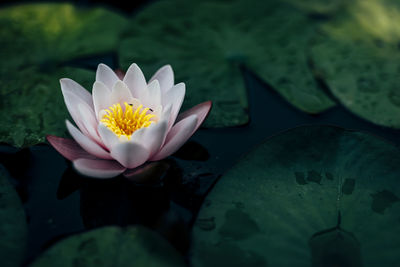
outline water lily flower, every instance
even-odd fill
[[[185,83],[174,84],[174,75],[170,64],[159,69],[147,83],[141,69],[135,64],[131,65],[124,76],[116,73],[106,65],[99,64],[96,74],[96,80],[91,94],[80,85],[71,79],[65,78],[60,80],[62,92],[66,106],[76,126],[67,120],[66,125],[69,132],[73,139],[68,139],[50,135],[46,137],[50,144],[62,155],[73,162],[74,168],[80,173],[87,176],[101,178],[109,178],[122,174],[132,173],[145,163],[160,160],[174,153],[189,139],[202,123],[211,109],[211,101],[204,102],[178,115],[185,95]]]

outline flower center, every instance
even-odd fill
[[[143,105],[141,105],[135,109],[130,105],[126,102],[124,102],[125,110],[123,110],[120,104],[115,104],[111,106],[107,109],[105,111],[106,114],[102,116],[101,122],[106,126],[119,137],[125,136],[129,139],[134,131],[144,127],[147,127],[153,123],[150,119],[156,116],[152,114],[146,114],[151,109],[147,108],[143,109]]]

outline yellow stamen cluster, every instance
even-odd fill
[[[153,121],[149,120],[156,116],[152,114],[146,114],[151,109],[145,108],[141,105],[134,110],[132,106],[125,102],[125,112],[119,103],[111,106],[105,110],[106,114],[102,117],[101,122],[117,135],[118,137],[125,136],[129,139],[134,131],[144,127],[148,127]]]

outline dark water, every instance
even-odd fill
[[[29,230],[27,263],[35,258],[41,251],[61,238],[70,234],[106,225],[143,224],[161,233],[173,243],[185,255],[190,245],[190,229],[204,197],[218,178],[245,154],[265,139],[287,129],[309,124],[326,125],[336,125],[341,127],[369,132],[399,145],[400,141],[400,131],[375,126],[353,115],[340,105],[318,116],[311,116],[295,109],[272,90],[248,71],[243,69],[249,94],[250,105],[249,112],[251,120],[247,126],[219,129],[200,129],[178,153],[163,162],[168,169],[161,178],[150,184],[144,185],[135,184],[121,177],[107,180],[92,179],[79,176],[65,159],[47,144],[39,145],[17,152],[6,146],[1,147],[1,162],[10,170],[15,186],[23,201],[27,216]]]

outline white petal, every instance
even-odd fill
[[[141,70],[137,65],[138,64],[133,63],[128,69],[125,76],[123,80],[130,90],[133,97],[140,99],[146,94],[147,88],[147,84],[144,76],[142,71]]]
[[[161,93],[164,94],[174,85],[174,74],[171,66],[170,65],[166,65],[162,67],[153,75],[153,76],[150,80],[151,83],[154,80],[158,80],[160,84]]]
[[[162,105],[164,106],[168,104],[172,104],[172,108],[171,115],[168,126],[168,131],[170,130],[175,121],[180,109],[182,105],[185,94],[185,84],[183,83],[179,83],[171,88],[163,97],[162,101]]]
[[[147,99],[143,99],[143,101],[142,101],[146,108],[147,107],[153,109],[154,109],[158,106],[161,105],[161,96],[160,85],[158,81],[159,80],[155,80],[148,84],[148,92]]]
[[[103,145],[103,144],[97,131],[97,125],[98,123],[94,115],[93,111],[88,108],[88,106],[81,103],[82,104],[78,104],[78,110],[83,123],[83,125],[86,129],[90,137],[98,143],[98,144]]]
[[[172,154],[178,150],[190,137],[192,135],[193,131],[197,124],[197,119],[198,121],[197,115],[192,115],[182,120],[172,127],[171,131],[168,134],[164,144],[160,151],[159,151],[149,160],[153,161],[162,159]]]
[[[62,78],[64,79],[60,79],[61,88],[63,95],[67,92],[73,94],[80,99],[85,102],[91,107],[93,107],[93,104],[91,94],[84,88],[81,85],[74,81],[68,78]]]
[[[118,81],[114,86],[111,95],[111,103],[113,104],[120,103],[122,107],[124,102],[128,102],[129,103],[133,98],[130,91],[124,82],[120,81]]]
[[[149,157],[153,156],[160,148],[163,143],[167,133],[167,128],[168,122],[166,120],[155,123],[154,123],[148,127],[146,129],[143,134],[142,139],[142,143],[150,152],[150,153]]]
[[[111,90],[116,82],[120,80],[113,70],[109,67],[106,65],[101,63],[100,65],[99,63],[96,73],[96,81],[99,81],[103,83]]]
[[[137,143],[129,142],[126,142],[118,144],[112,148],[111,152],[111,156],[124,166],[124,167],[129,168],[134,168],[139,166],[146,162],[149,156],[149,151],[143,146]]]
[[[74,126],[67,120],[66,122],[67,128],[69,132],[76,142],[84,149],[89,153],[99,158],[106,159],[112,159],[112,158],[109,153],[88,137],[83,134]]]
[[[87,176],[97,178],[111,178],[117,176],[126,170],[126,168],[120,165],[118,162],[109,160],[89,159],[79,158],[81,159],[74,160],[73,163],[74,168],[80,173]]]
[[[106,147],[107,147],[110,151],[112,147],[120,142],[118,136],[114,134],[111,130],[107,128],[104,124],[100,123],[98,126],[98,131],[101,138]]]
[[[90,135],[85,126],[79,112],[78,107],[79,104],[87,104],[84,101],[74,94],[68,91],[63,92],[64,101],[69,112],[72,118],[78,127],[83,133],[83,134],[88,136]]]
[[[93,101],[95,114],[97,119],[101,120],[100,114],[99,114],[101,110],[106,109],[112,105],[111,100],[110,102],[111,91],[102,82],[98,81],[96,81],[93,86],[93,92],[92,90],[93,97]]]

